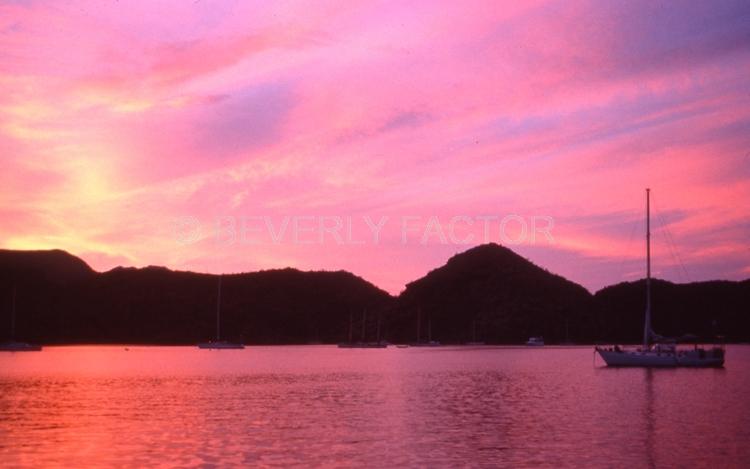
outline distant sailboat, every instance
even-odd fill
[[[428,319],[428,340],[425,342],[421,340],[421,308],[418,308],[417,313],[417,341],[410,346],[419,347],[435,347],[441,345],[439,341],[433,341],[432,336],[431,319]]]
[[[535,336],[537,337],[530,337],[525,344],[528,346],[543,346],[545,345],[543,337],[539,336]]]
[[[363,311],[362,325],[360,339],[357,343],[353,341],[353,317],[350,312],[350,318],[348,342],[339,343],[338,348],[387,348],[388,344],[380,339],[380,316],[378,316],[376,342],[366,342],[366,333],[367,311]]]
[[[16,306],[16,287],[14,284],[12,295],[11,325],[10,341],[0,343],[0,351],[20,352],[31,351],[42,351],[42,346],[23,342],[15,341],[15,328]]]
[[[466,343],[466,345],[475,346],[485,345],[485,342],[477,340],[476,325],[476,320],[475,318],[472,322],[472,341]]]
[[[566,317],[565,324],[565,340],[560,344],[566,346],[575,345],[575,343],[570,340],[569,333],[569,322],[567,318]]]
[[[217,303],[216,322],[216,340],[203,343],[199,343],[198,347],[202,349],[244,349],[245,347],[243,344],[230,342],[220,339],[220,322],[221,300],[221,286],[222,276],[219,276],[218,283]]]
[[[708,350],[695,344],[691,349],[677,349],[674,339],[669,341],[653,332],[651,324],[651,292],[650,219],[650,190],[646,188],[646,250],[647,266],[646,289],[646,305],[643,340],[643,346],[635,350],[624,350],[620,346],[608,347],[595,347],[595,353],[599,354],[608,366],[655,367],[723,367],[725,354],[723,347],[714,346]]]

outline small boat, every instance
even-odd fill
[[[351,342],[353,343],[346,342],[337,344],[339,348],[387,348],[388,344],[382,341],[380,342]]]
[[[15,352],[39,351],[43,350],[41,345],[36,345],[23,342],[11,341],[6,342],[0,343],[0,351]]]
[[[221,276],[219,276],[218,285],[217,301],[216,324],[216,339],[208,342],[197,344],[198,348],[203,349],[243,349],[245,348],[244,344],[231,342],[220,339],[220,317],[221,295]]]
[[[646,254],[647,262],[646,291],[646,307],[644,325],[643,346],[634,350],[623,349],[618,344],[613,347],[595,347],[595,353],[599,354],[608,366],[623,367],[723,367],[724,363],[725,353],[724,347],[715,345],[708,349],[699,346],[696,339],[693,347],[686,349],[677,349],[676,340],[663,337],[653,332],[651,324],[651,273],[650,250],[650,190],[646,188]]]
[[[441,345],[442,344],[438,341],[428,341],[424,342],[421,342],[409,344],[412,347],[437,347]]]
[[[530,346],[544,346],[544,341],[543,337],[539,336],[534,336],[536,337],[530,337],[525,344],[525,345]]]
[[[0,351],[15,352],[22,352],[41,351],[43,346],[17,341],[15,339],[15,327],[16,305],[16,288],[14,284],[12,298],[11,323],[11,329],[10,340],[5,342],[0,343]]]
[[[245,348],[244,344],[228,342],[229,341],[211,341],[207,342],[198,344],[198,348],[203,349],[243,349]]]

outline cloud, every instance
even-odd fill
[[[0,5],[0,203],[4,246],[55,246],[85,254],[105,268],[115,262],[220,271],[292,265],[309,268],[347,268],[396,292],[405,282],[439,264],[461,247],[449,246],[403,247],[396,236],[377,248],[276,246],[221,248],[206,238],[189,245],[175,245],[168,223],[176,217],[191,216],[206,224],[220,214],[403,215],[439,216],[495,214],[547,215],[555,218],[555,246],[520,247],[533,261],[594,287],[637,271],[638,253],[629,248],[631,226],[642,218],[642,189],[650,185],[672,234],[696,278],[742,278],[750,257],[743,244],[748,235],[746,217],[750,195],[750,81],[750,43],[746,26],[750,12],[746,1],[659,3],[640,1],[612,4],[584,1],[519,2],[499,8],[493,1],[441,2],[417,5],[322,2],[312,9],[298,4],[251,5],[168,2],[157,7],[147,2],[60,5],[41,1]],[[663,265],[676,265],[663,255]]]

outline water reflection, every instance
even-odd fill
[[[0,356],[0,460],[12,466],[84,466],[93,461],[115,466],[296,465],[425,466],[644,466],[655,467],[660,461],[678,465],[706,465],[747,460],[747,423],[750,413],[743,393],[750,384],[748,348],[733,350],[733,368],[721,374],[705,370],[615,370],[591,366],[588,349],[535,350],[492,348],[420,350],[401,349],[344,351],[331,347],[271,347],[214,353],[178,348],[119,349],[90,347],[54,349],[30,358]],[[707,435],[718,428],[731,439],[700,439],[685,447],[685,434]]]
[[[655,437],[656,437],[655,426],[655,422],[656,418],[654,406],[654,399],[653,382],[655,370],[648,368],[642,370],[644,374],[644,408],[643,417],[645,425],[645,449],[646,465],[651,468],[656,468],[654,448],[656,444]],[[660,370],[663,371],[673,371],[671,370]]]

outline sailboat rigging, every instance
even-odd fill
[[[421,308],[417,308],[417,341],[409,345],[416,347],[432,347],[441,346],[440,342],[432,339],[432,326],[431,317],[428,317],[427,323],[428,329],[428,336],[427,341],[421,341]]]
[[[231,342],[225,340],[221,340],[221,323],[220,319],[221,315],[221,292],[222,276],[220,275],[218,279],[217,306],[216,304],[216,340],[198,344],[198,347],[202,349],[245,349],[244,344]]]
[[[20,352],[27,351],[41,351],[43,346],[20,342],[15,340],[16,318],[16,287],[14,284],[12,292],[11,324],[10,340],[6,342],[0,343],[0,351]]]
[[[652,308],[651,301],[651,259],[650,200],[650,189],[646,189],[646,303],[642,347],[635,350],[626,350],[617,345],[613,347],[595,347],[595,353],[599,354],[608,366],[655,367],[722,367],[724,363],[725,351],[723,347],[714,345],[710,348],[699,347],[696,342],[691,349],[677,349],[675,340],[669,340],[655,333],[652,328],[651,321]]]
[[[363,313],[360,337],[359,342],[354,342],[352,337],[353,325],[353,317],[350,312],[350,319],[348,341],[337,344],[339,348],[386,348],[388,344],[380,338],[380,314],[378,314],[376,336],[376,342],[367,342],[366,337],[367,309],[365,309]]]

